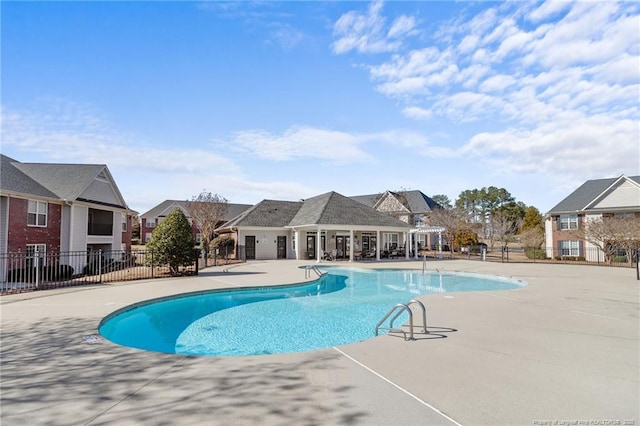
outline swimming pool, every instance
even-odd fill
[[[200,292],[147,301],[117,311],[105,318],[99,326],[100,335],[117,344],[151,351],[192,355],[231,356],[299,352],[336,346],[368,339],[375,336],[375,326],[390,308],[399,303],[405,303],[418,296],[430,293],[511,289],[522,287],[523,283],[505,278],[455,273],[439,273],[410,270],[325,267],[326,274],[317,282],[281,286]],[[399,317],[398,325],[409,317]]]

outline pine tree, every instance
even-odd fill
[[[178,275],[180,266],[184,267],[191,266],[197,259],[197,253],[194,247],[195,243],[193,236],[192,229],[184,213],[179,209],[175,209],[166,216],[166,217],[155,229],[152,234],[151,239],[147,245],[147,249],[152,252],[147,258],[147,264],[151,266],[169,265],[171,276]]]

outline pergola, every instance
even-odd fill
[[[420,234],[431,234],[438,233],[438,251],[439,257],[442,257],[442,234],[445,230],[445,228],[440,226],[430,226],[426,227],[420,227],[409,230],[409,234],[413,240],[414,252],[414,258],[418,260],[418,254],[417,239],[413,237],[413,235]]]

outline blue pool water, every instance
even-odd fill
[[[115,343],[125,346],[152,351],[196,355],[251,355],[298,352],[335,346],[368,339],[375,335],[375,326],[391,307],[398,303],[405,303],[418,296],[430,293],[511,289],[522,287],[522,283],[507,279],[466,274],[422,272],[413,270],[362,270],[350,268],[326,267],[327,274],[318,282],[284,286],[194,293],[149,301],[120,310],[104,319],[99,328],[100,334]],[[399,325],[408,319],[406,315],[398,320]]]

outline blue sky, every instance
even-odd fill
[[[190,199],[205,190],[225,196],[232,203],[256,203],[263,199],[298,200],[333,190],[348,196],[415,188],[429,195],[446,194],[453,202],[462,191],[491,185],[508,189],[516,199],[546,212],[587,179],[640,174],[640,4],[636,2],[428,2],[76,2],[3,2],[2,7],[2,153],[23,162],[90,163],[107,164],[129,206],[142,214],[165,199]]]

